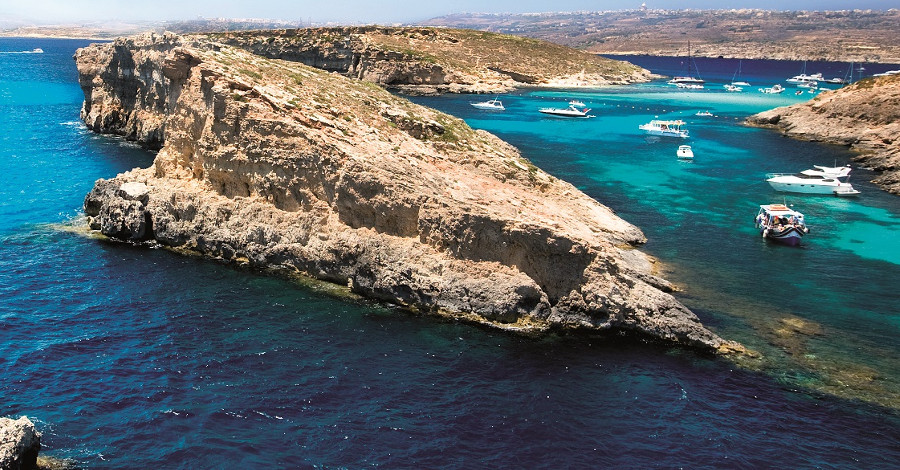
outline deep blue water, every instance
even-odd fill
[[[85,236],[79,217],[82,200],[95,179],[151,163],[153,155],[114,138],[89,134],[77,119],[82,97],[71,55],[85,41],[0,39],[0,52],[44,48],[45,54],[0,54],[0,416],[32,416],[44,434],[45,454],[76,460],[84,468],[829,468],[893,468],[900,461],[898,344],[900,275],[897,237],[900,201],[865,182],[872,174],[857,168],[851,181],[864,192],[859,199],[790,198],[814,229],[800,250],[761,242],[750,226],[758,204],[783,200],[760,179],[766,171],[794,171],[815,164],[847,163],[850,155],[842,148],[799,142],[738,124],[747,114],[802,99],[708,91],[689,94],[652,84],[590,92],[527,90],[503,97],[508,112],[492,114],[470,108],[468,95],[418,99],[508,139],[540,167],[572,182],[644,229],[650,240],[645,248],[666,266],[666,276],[684,287],[679,295],[711,328],[760,352],[761,358],[735,364],[677,349],[606,338],[551,337],[537,340],[412,314],[340,295],[340,290],[316,283],[301,283],[170,253],[105,242]],[[682,164],[673,157],[677,142],[642,137],[635,128],[655,115],[683,117],[689,121],[697,161]],[[576,122],[538,116],[535,108],[576,97],[588,102],[600,117]],[[785,319],[805,322],[809,335],[784,332]],[[710,109],[715,118],[692,117],[698,109]],[[773,83],[785,75],[778,70],[767,77]]]

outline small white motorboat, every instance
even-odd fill
[[[705,117],[713,116],[713,114],[707,110],[708,111],[700,111],[695,114],[696,116],[700,116]]]
[[[584,102],[577,100],[571,100],[569,103],[570,106],[574,106],[577,107],[582,108],[586,107],[586,104]]]
[[[687,145],[682,145],[678,147],[676,154],[678,159],[693,159],[694,155],[691,146]]]
[[[730,84],[727,84],[723,85],[726,91],[731,92],[740,92],[744,89],[743,88],[734,83]]]
[[[566,108],[540,108],[539,111],[544,114],[561,117],[576,117],[587,118],[596,117],[593,115],[589,115],[590,108],[584,108],[582,111],[575,106],[571,105]]]
[[[651,135],[673,137],[688,138],[689,134],[687,130],[683,128],[685,122],[681,120],[653,120],[646,124],[638,125],[639,129],[646,131],[647,134]]]
[[[498,96],[497,98],[483,102],[471,103],[469,104],[472,106],[479,109],[492,110],[506,110]]]
[[[779,94],[783,92],[784,90],[784,86],[783,88],[780,84],[776,84],[771,87],[764,88],[760,88],[759,91],[766,94]]]
[[[768,204],[761,205],[755,220],[755,224],[762,237],[780,243],[792,246],[799,245],[802,237],[810,231],[805,223],[804,216],[802,213],[795,211],[783,204]]]

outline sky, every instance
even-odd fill
[[[120,21],[129,22],[145,20],[153,21],[204,18],[258,18],[305,22],[354,24],[367,23],[389,24],[398,23],[411,23],[453,13],[472,12],[511,13],[585,10],[589,11],[635,9],[644,1],[649,8],[680,9],[725,9],[736,8],[837,10],[850,9],[887,9],[900,7],[900,0],[814,0],[803,2],[785,2],[781,0],[504,0],[442,0],[438,1],[414,0],[199,0],[0,0],[0,23],[11,21],[25,21],[45,24]]]

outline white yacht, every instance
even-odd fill
[[[677,158],[682,159],[693,159],[694,157],[693,151],[689,145],[680,145],[676,153]]]
[[[646,124],[639,125],[639,129],[644,130],[649,135],[673,137],[688,138],[689,136],[688,130],[684,129],[685,122],[681,120],[653,120]]]
[[[577,100],[571,100],[569,103],[570,106],[580,107],[582,108],[586,107],[586,104],[584,102]]]
[[[837,176],[827,176],[820,174],[808,174],[804,172],[792,174],[788,173],[771,173],[766,175],[766,180],[775,191],[811,194],[846,196],[850,196],[860,194],[850,183],[840,181]]]
[[[472,106],[479,109],[492,110],[506,110],[498,96],[497,98],[483,102],[471,103],[469,104]]]
[[[709,117],[713,116],[713,114],[707,110],[705,111],[699,111],[694,115],[704,117]]]
[[[760,88],[759,91],[766,94],[778,94],[783,93],[784,89],[781,85],[777,84],[776,84],[771,87],[764,88]]]
[[[540,108],[539,112],[550,115],[562,117],[578,117],[587,118],[596,117],[593,115],[589,115],[590,108],[585,108],[581,110],[574,105],[570,105],[566,108]]]
[[[739,86],[735,83],[730,83],[732,84],[727,84],[723,85],[726,91],[731,92],[740,92],[744,89],[740,86]]]
[[[808,84],[812,82],[817,82],[825,80],[822,73],[817,73],[809,75],[805,73],[806,71],[807,64],[805,60],[800,74],[785,80],[788,83],[796,85]]]

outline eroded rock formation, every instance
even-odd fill
[[[750,124],[775,128],[789,136],[805,140],[847,145],[860,154],[853,159],[882,173],[872,181],[891,193],[900,195],[900,75],[868,78],[841,89],[822,93],[809,102],[775,109],[752,116],[747,120]]]
[[[40,435],[35,429],[34,425],[29,418],[23,416],[15,420],[10,418],[0,417],[0,470],[27,470],[37,468],[37,459],[40,448]]]
[[[213,257],[264,267],[278,267],[349,286],[354,292],[415,308],[511,329],[540,331],[552,328],[631,330],[673,342],[716,350],[730,345],[702,326],[695,315],[669,295],[670,284],[652,274],[652,261],[634,247],[646,241],[641,231],[580,191],[533,166],[513,148],[489,133],[473,130],[458,119],[392,95],[377,86],[292,62],[265,58],[220,43],[168,35],[123,39],[78,50],[76,59],[86,99],[81,115],[91,130],[122,135],[160,149],[152,168],[132,170],[109,180],[99,180],[84,202],[91,226],[109,236],[134,241],[149,240]]]

